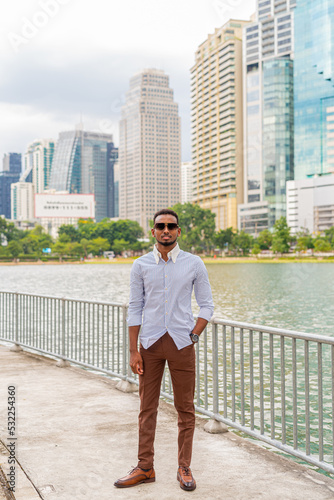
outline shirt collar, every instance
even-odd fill
[[[167,254],[168,258],[171,258],[174,264],[176,261],[176,259],[180,251],[180,246],[179,248],[178,242],[175,247]],[[156,264],[160,263],[159,262],[159,258],[162,258],[161,254],[158,250],[155,243],[153,250],[153,254],[155,258]]]

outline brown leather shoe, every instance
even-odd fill
[[[132,487],[142,483],[146,483],[155,482],[155,472],[153,467],[146,472],[138,466],[129,471],[129,472],[126,476],[117,480],[114,484],[115,487],[122,488]]]
[[[196,486],[196,482],[192,475],[190,467],[180,466],[179,466],[177,475],[177,479],[180,483],[180,487],[184,490],[188,491],[192,491],[195,490]]]

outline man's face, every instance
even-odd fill
[[[177,224],[177,220],[176,220],[175,216],[168,214],[163,214],[158,216],[155,220],[155,227],[151,230],[152,236],[156,238],[157,242],[161,245],[168,247],[174,245],[181,233],[181,228],[178,227],[174,229],[168,229],[168,226],[165,225],[169,223],[172,224]],[[160,229],[156,228],[156,224],[164,224],[164,228]]]

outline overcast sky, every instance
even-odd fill
[[[1,171],[3,154],[7,152],[25,152],[27,145],[37,138],[57,138],[60,131],[72,130],[82,117],[85,129],[112,133],[118,147],[118,124],[121,108],[132,75],[142,69],[151,67],[163,69],[169,76],[182,121],[182,160],[191,160],[190,140],[190,69],[194,62],[194,54],[198,46],[211,33],[230,19],[248,19],[255,10],[255,0],[15,0],[11,2],[0,2],[0,167]]]

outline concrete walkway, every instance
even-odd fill
[[[16,385],[18,422],[17,427],[17,456],[18,460],[15,499],[20,500],[56,499],[67,500],[98,500],[121,499],[176,500],[185,498],[212,500],[222,499],[235,500],[267,499],[274,500],[318,500],[334,498],[334,481],[238,437],[231,432],[221,435],[212,435],[203,431],[204,420],[198,418],[196,430],[192,469],[197,482],[197,489],[193,492],[182,492],[176,479],[177,461],[177,436],[176,413],[171,405],[161,402],[157,429],[155,466],[157,479],[155,483],[140,485],[134,488],[119,490],[112,483],[136,464],[137,440],[137,417],[139,406],[138,394],[125,394],[115,389],[116,381],[75,367],[58,368],[53,360],[25,352],[12,353],[6,346],[0,345],[0,452],[0,464],[6,475],[8,464],[8,452],[3,445],[7,443],[7,386]]]

